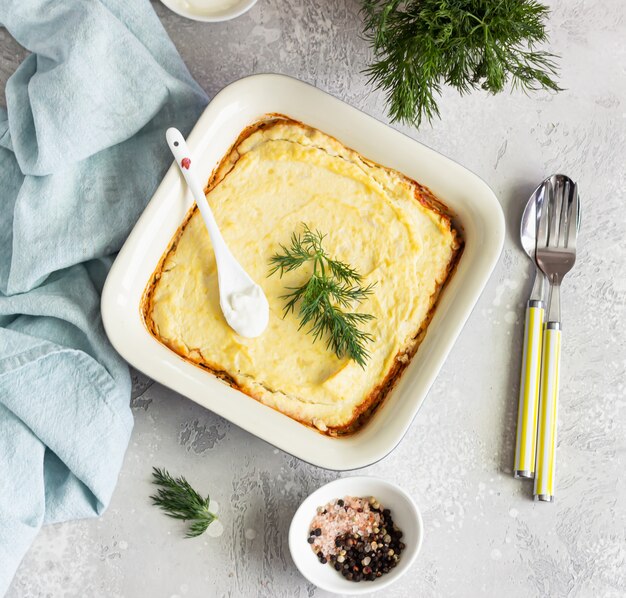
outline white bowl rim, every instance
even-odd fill
[[[178,15],[195,21],[213,23],[222,22],[234,19],[240,16],[252,8],[256,4],[257,0],[240,0],[232,8],[219,11],[214,15],[197,14],[186,10],[181,5],[179,0],[161,0],[162,4],[170,10]]]
[[[336,479],[321,486],[307,496],[298,507],[292,518],[288,534],[288,541],[291,557],[298,570],[303,577],[321,589],[335,594],[352,595],[368,594],[379,591],[398,581],[412,566],[420,553],[424,536],[424,525],[422,515],[415,501],[408,492],[396,483],[380,477],[371,475],[349,476]],[[335,487],[351,483],[370,483],[379,484],[386,487],[406,500],[415,519],[417,530],[417,540],[414,552],[411,557],[400,561],[398,574],[392,578],[388,579],[383,576],[372,582],[362,584],[349,581],[354,586],[349,589],[337,590],[324,582],[313,579],[304,572],[300,565],[296,545],[303,542],[302,530],[296,527],[295,523],[301,512],[310,508],[311,504],[314,504],[313,509],[320,505],[316,497]],[[346,491],[338,490],[338,495]]]

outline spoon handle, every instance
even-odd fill
[[[533,478],[535,474],[537,427],[542,340],[544,315],[544,301],[531,299],[527,303],[520,387],[514,472],[514,478]]]
[[[195,171],[192,165],[190,156],[191,154],[184,138],[180,131],[173,127],[166,130],[166,140],[183,175],[198,207],[208,231],[216,258],[217,263],[223,263],[220,258],[230,259],[231,255],[222,236],[211,209],[208,203],[202,186],[195,175]],[[218,278],[220,274],[218,268]]]

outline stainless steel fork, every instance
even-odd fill
[[[542,359],[537,447],[537,456],[534,495],[537,500],[551,502],[554,498],[554,486],[557,410],[559,387],[559,372],[561,339],[560,286],[564,276],[573,268],[576,257],[576,245],[580,208],[577,184],[564,175],[552,175],[547,191],[538,207],[540,212],[536,246],[536,262],[546,276],[550,284],[548,315],[543,336]]]

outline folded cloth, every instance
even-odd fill
[[[0,596],[6,592],[18,564],[42,524],[99,515],[109,503],[132,428],[129,370],[107,341],[100,318],[99,295],[114,252],[118,250],[171,162],[164,135],[171,124],[187,132],[206,103],[206,95],[190,76],[147,0],[3,0],[0,4],[0,23],[31,53],[6,83],[6,111],[0,108]]]

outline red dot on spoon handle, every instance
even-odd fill
[[[187,157],[186,157],[181,160],[181,167],[187,169],[189,169],[191,162],[191,160]]]

